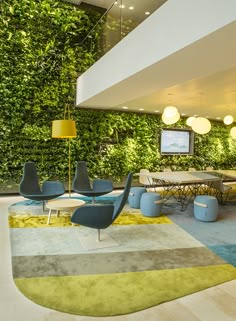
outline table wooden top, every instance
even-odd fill
[[[236,170],[217,170],[217,173],[219,173],[229,177],[234,178],[236,179]]]
[[[195,183],[207,181],[216,181],[220,179],[219,177],[212,175],[206,173],[201,171],[196,171],[192,172],[188,171],[172,171],[168,172],[151,172],[143,174],[141,173],[138,175],[143,175],[151,178],[168,182],[181,183]]]
[[[85,204],[85,201],[77,199],[69,198],[63,198],[59,199],[51,200],[46,203],[46,207],[49,209],[60,210],[72,210],[77,208]]]

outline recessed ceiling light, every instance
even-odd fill
[[[187,115],[185,113],[181,113],[182,116]]]
[[[129,10],[133,10],[134,8],[134,6],[129,6]]]
[[[158,110],[153,111],[156,113],[157,113],[161,112]]]
[[[122,109],[128,109],[128,107],[127,106],[123,106]]]
[[[115,1],[114,4],[117,5],[118,1]]]
[[[138,110],[142,111],[145,109],[141,108]]]
[[[222,117],[217,117],[216,119],[220,120],[221,118]]]
[[[119,8],[123,9],[124,7],[125,9],[125,5],[123,4],[118,6],[120,7]]]
[[[147,11],[146,10],[145,15],[150,15],[150,13],[151,12]]]

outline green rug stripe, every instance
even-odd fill
[[[67,276],[63,277],[23,278],[15,280],[16,285],[25,296],[34,302],[43,306],[64,312],[81,315],[102,316],[109,316],[120,315],[142,310],[164,302],[172,300],[216,285],[236,278],[236,269],[229,264],[215,266],[153,271],[123,273],[100,275]]]
[[[101,274],[119,273],[168,269],[184,268],[188,267],[205,266],[225,264],[225,261],[205,247],[197,247],[195,248],[188,248],[161,250],[137,251],[106,253],[102,253],[67,255],[51,255],[47,256],[43,255],[37,256],[18,256],[12,257],[13,274],[14,278],[29,278],[36,277],[63,276]]]
[[[13,213],[11,213],[8,218],[9,222],[9,226],[12,228],[21,228],[44,227],[72,227],[70,220],[70,214],[64,214],[57,217],[55,215],[51,216],[50,225],[47,225],[47,215],[32,215],[24,214],[20,215]],[[166,216],[162,215],[158,217],[145,217],[138,213],[127,213],[123,212],[112,225],[121,225],[144,224],[172,224],[173,222]]]

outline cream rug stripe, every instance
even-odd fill
[[[97,250],[91,250],[89,253],[108,253],[134,251],[159,250],[183,248],[203,247],[202,243],[195,239],[175,224],[153,224],[151,225],[139,225],[111,226],[107,229],[101,231],[101,234],[110,234],[120,245],[116,247],[105,248]],[[94,234],[95,238],[98,232],[90,228],[79,226],[70,229],[68,234],[68,228],[18,228],[10,230],[11,238],[12,256],[19,256],[52,255],[75,254],[88,254],[88,251],[83,247],[79,239],[84,236]]]

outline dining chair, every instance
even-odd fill
[[[147,169],[140,169],[139,182],[141,184],[146,188],[153,188],[155,191],[155,184],[154,179],[148,176],[148,175],[151,172]],[[145,175],[146,173],[147,175]]]

